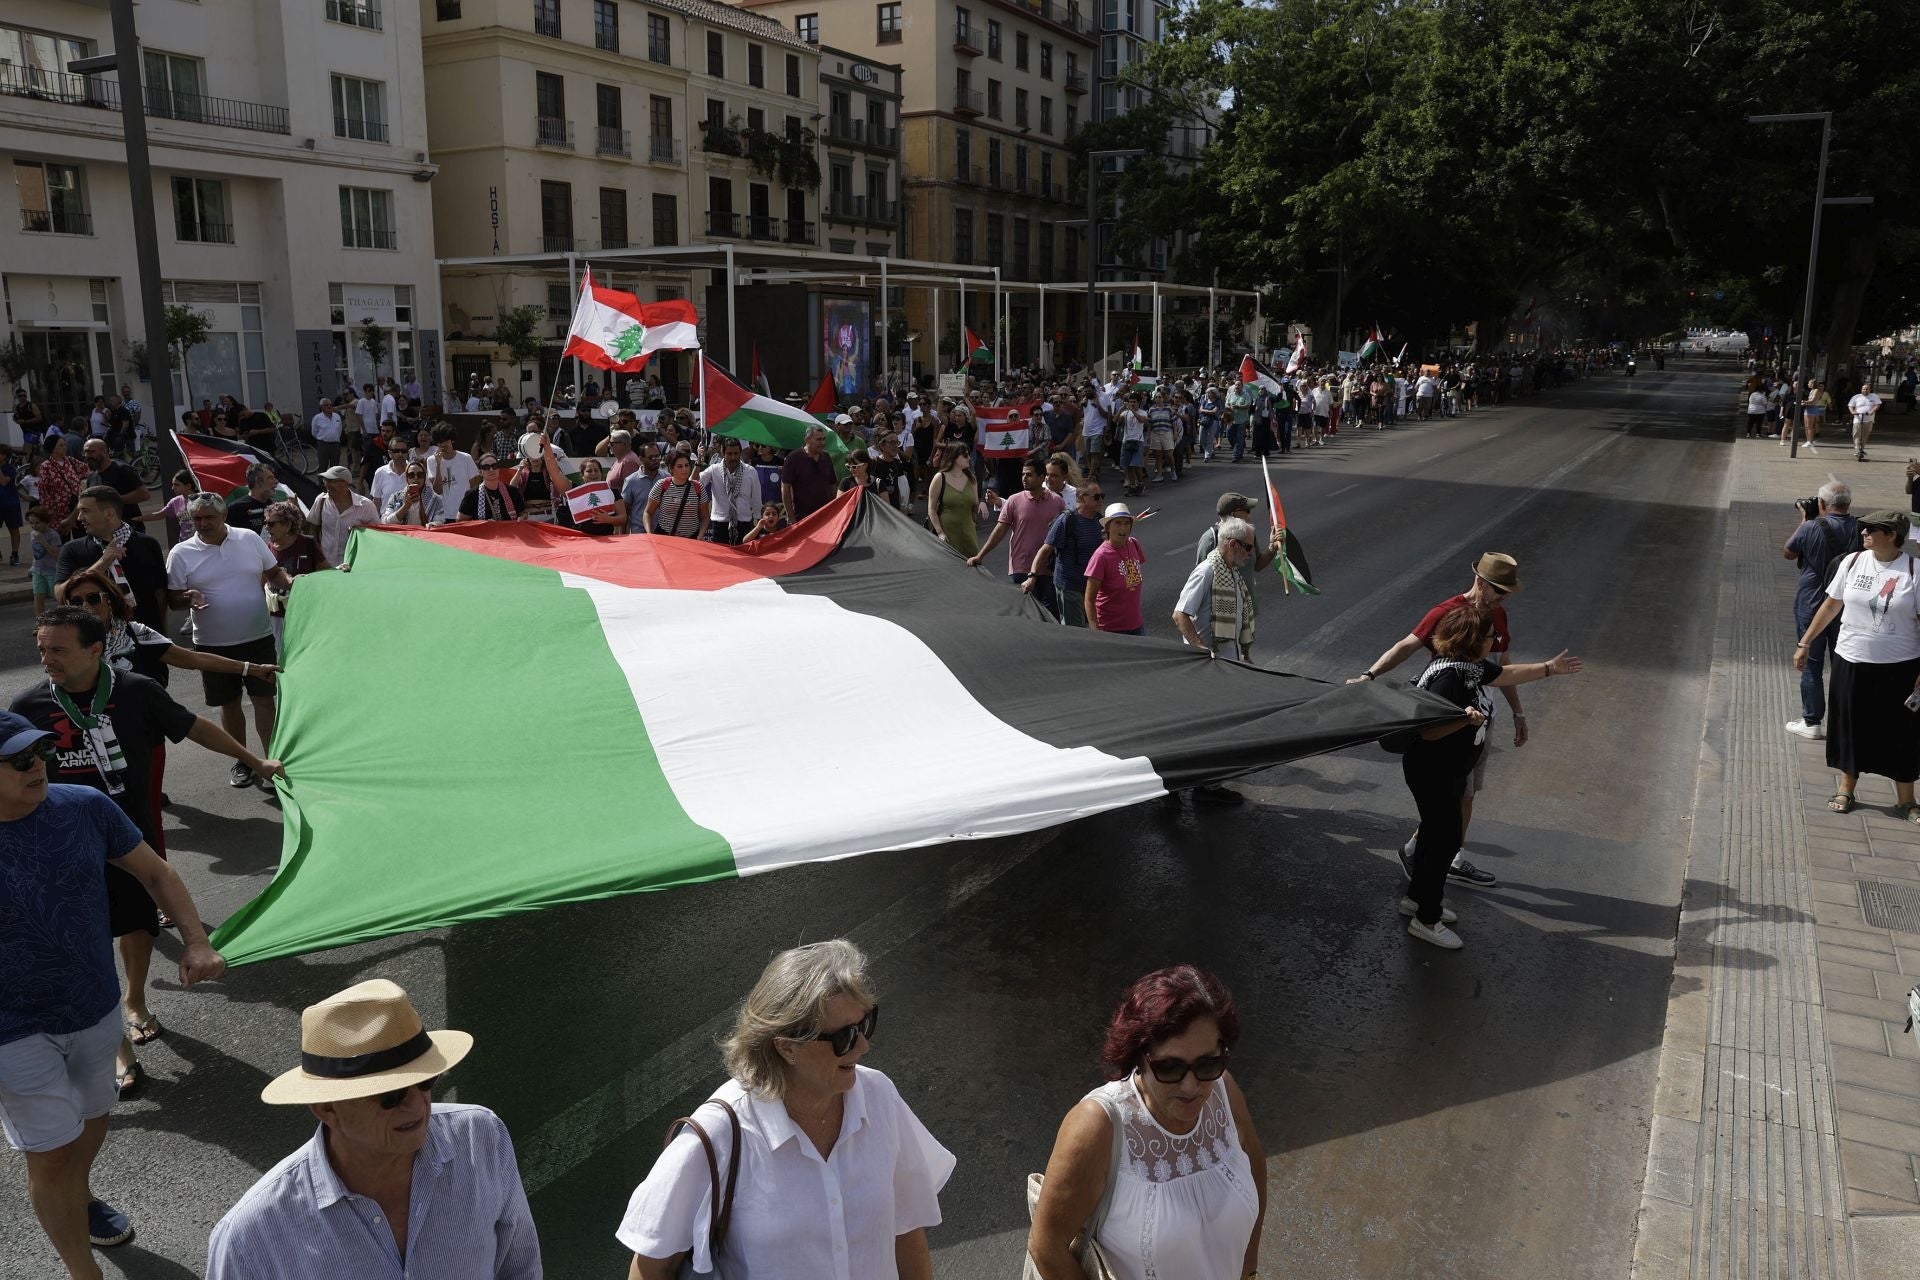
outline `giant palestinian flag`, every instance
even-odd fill
[[[321,484],[292,466],[264,453],[241,441],[210,435],[176,431],[172,433],[188,470],[201,490],[215,493],[231,501],[243,495],[248,487],[247,472],[253,465],[264,463],[275,471],[278,486],[307,508],[322,491]]]
[[[293,586],[273,755],[285,762],[283,855],[273,882],[218,929],[213,942],[236,965],[566,903],[767,872],[799,864],[1038,829],[1457,716],[1458,708],[1432,695],[1371,682],[1344,687],[1203,656],[1168,635],[1136,638],[1061,627],[1034,600],[967,566],[906,516],[854,489],[790,530],[742,548],[671,538],[595,539],[563,528],[515,522],[465,522],[435,529],[356,529],[345,556],[353,572],[304,575]],[[903,745],[870,716],[850,712],[840,675],[847,661],[888,676],[938,713],[939,733],[917,743],[912,785],[873,789],[849,805],[840,778],[896,754]],[[660,658],[694,648],[709,672],[756,672],[780,685],[780,697],[716,702],[712,684],[679,677]],[[397,652],[432,652],[436,659],[399,684],[366,680],[365,636]],[[507,690],[476,689],[475,671],[512,673]],[[1124,699],[1086,699],[1084,688],[1125,688]],[[1020,679],[1020,672],[1073,672],[1071,681]],[[421,779],[431,778],[432,803],[421,809]],[[632,821],[586,821],[617,809]]]

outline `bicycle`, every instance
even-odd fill
[[[274,456],[303,475],[312,475],[318,470],[319,460],[317,448],[302,440],[297,427],[283,420],[277,427],[274,440]]]
[[[144,431],[137,431],[135,445],[128,462],[135,470],[144,485],[151,489],[159,488],[162,478],[157,443],[154,436]]]

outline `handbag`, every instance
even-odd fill
[[[1109,1214],[1124,1156],[1124,1137],[1121,1117],[1115,1104],[1102,1093],[1096,1099],[1107,1113],[1112,1131],[1112,1138],[1106,1187],[1087,1224],[1070,1247],[1079,1261],[1086,1280],[1114,1280],[1116,1275],[1096,1239]],[[1045,1174],[1036,1172],[1028,1175],[1026,1196],[1030,1221],[1037,1206],[1045,1181]],[[1022,1280],[1043,1280],[1030,1254],[1023,1254]]]
[[[716,1207],[710,1218],[709,1235],[709,1259],[715,1269],[703,1272],[695,1270],[691,1251],[676,1273],[680,1280],[722,1280],[717,1261],[729,1230],[740,1157],[740,1127],[737,1115],[728,1103],[718,1098],[710,1098],[727,1113],[730,1124],[730,1152],[724,1196],[720,1185],[716,1152],[708,1133],[690,1116],[677,1119],[670,1124],[663,1146],[669,1145],[681,1126],[691,1129],[703,1148],[710,1177],[711,1203]]]

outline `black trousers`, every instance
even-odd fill
[[[1463,843],[1462,806],[1467,774],[1437,769],[1420,758],[1420,745],[1416,745],[1402,758],[1403,774],[1417,806],[1420,824],[1413,856],[1412,885],[1409,894],[1416,904],[1418,920],[1429,926],[1439,923],[1448,869]]]
[[[746,534],[753,526],[753,521],[725,521],[715,520],[710,523],[710,538],[713,542],[737,546],[741,544]]]

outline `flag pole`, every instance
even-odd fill
[[[1284,525],[1280,524],[1276,499],[1277,493],[1272,483],[1267,457],[1262,454],[1261,459],[1264,482],[1268,491],[1270,530],[1277,527],[1281,530],[1280,547],[1277,558],[1284,559],[1286,553]],[[1291,586],[1286,573],[1283,569],[1279,574],[1282,581],[1283,595],[1292,595]]]
[[[543,406],[550,415],[554,410],[554,399],[557,394],[557,385],[568,359],[563,355],[556,361],[556,375]],[[581,287],[576,293],[575,316],[578,312],[581,294],[591,287],[591,265],[587,262],[585,271],[581,278]],[[545,430],[544,421],[536,429],[529,423],[529,429]],[[578,362],[577,356],[575,362],[577,368]]]

